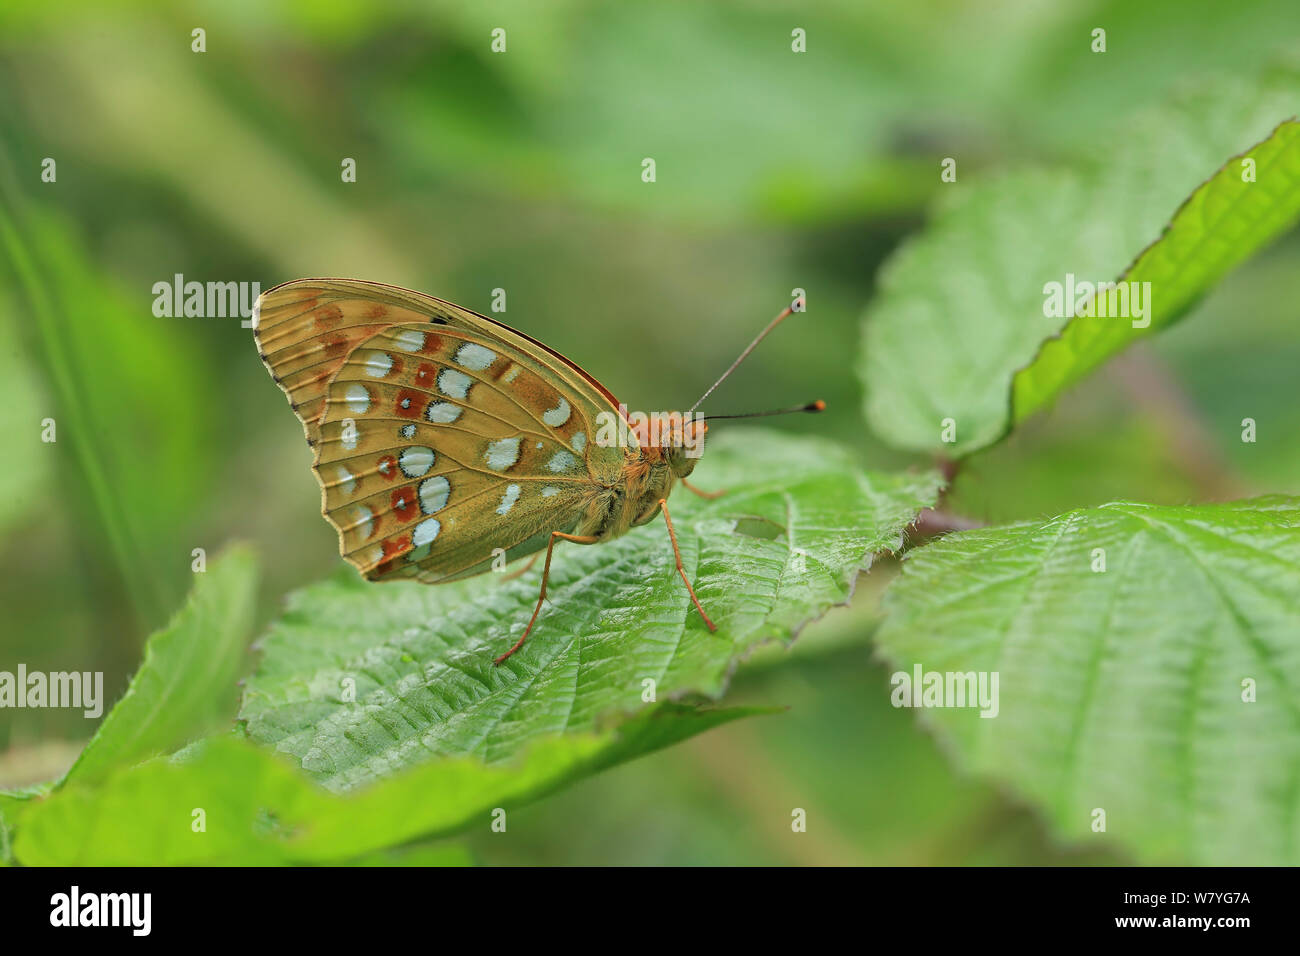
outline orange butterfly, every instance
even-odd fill
[[[684,571],[666,501],[676,480],[703,496],[685,480],[695,465],[707,425],[703,418],[669,417],[661,435],[645,420],[632,421],[612,393],[575,364],[538,341],[492,319],[431,296],[383,284],[348,279],[302,279],[263,292],[253,310],[254,335],[262,359],[303,423],[322,491],[322,512],[339,533],[341,554],[370,581],[413,578],[433,584],[486,572],[501,554],[509,561],[547,549],[538,605],[519,640],[494,662],[500,664],[523,645],[542,608],[554,545],[559,538],[584,545],[608,540],[663,513],[683,583],[710,630],[715,630]],[[712,392],[769,331],[801,305],[798,300],[774,319],[704,396]],[[596,440],[615,415],[620,421],[622,442]],[[783,411],[820,410],[821,402]]]

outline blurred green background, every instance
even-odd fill
[[[866,434],[852,362],[879,263],[924,220],[944,156],[957,157],[960,181],[1009,165],[1064,160],[1122,116],[1207,73],[1249,71],[1295,42],[1294,2],[823,2],[510,2],[375,4],[351,0],[57,4],[0,8],[0,384],[0,534],[1,670],[103,670],[110,702],[125,688],[147,633],[164,622],[189,588],[191,550],[249,538],[265,555],[264,619],[287,590],[329,572],[338,560],[298,425],[236,318],[155,318],[152,285],[181,272],[188,280],[275,283],[307,275],[353,276],[408,286],[487,312],[494,288],[507,290],[506,321],[577,360],[634,408],[687,407],[797,287],[808,291],[809,313],[786,325],[709,401],[713,412],[742,411],[824,397],[828,414],[785,424],[845,440],[875,469],[913,464]],[[910,713],[888,706],[888,675],[870,651],[877,596],[892,570],[888,562],[861,585],[855,604],[809,629],[791,654],[763,652],[737,673],[734,701],[788,704],[789,713],[730,725],[512,814],[509,833],[466,838],[483,862],[964,864],[1123,860],[1113,847],[1056,847],[1032,812],[987,784],[959,776]],[[1182,327],[1118,361],[959,475],[948,506],[979,521],[1032,518],[1120,497],[1174,503],[1260,491],[1300,491],[1300,448],[1285,442],[1240,443],[1238,421],[1247,414],[1276,435],[1300,429],[1300,402],[1276,400],[1300,363],[1293,292],[1300,247],[1293,236],[1231,277]],[[0,787],[47,779],[67,766],[92,727],[70,710],[0,711]],[[809,833],[790,834],[790,806],[809,811]],[[1108,29],[1108,53],[1088,51],[1093,27]],[[806,30],[807,53],[791,52],[791,29]],[[57,420],[57,443],[40,442],[44,418]],[[340,181],[343,158],[356,159],[357,182]],[[506,53],[491,52],[491,30],[506,29]],[[656,159],[657,182],[641,182],[643,158]],[[191,52],[193,28],[206,30],[206,53]],[[41,182],[44,158],[56,159],[57,182]]]

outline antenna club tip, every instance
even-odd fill
[[[789,311],[796,312],[804,312],[806,309],[806,298],[802,295],[793,300]]]
[[[813,402],[810,406],[810,411],[820,412],[825,410],[826,406],[825,401],[820,399]]]

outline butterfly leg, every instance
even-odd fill
[[[660,499],[658,503],[666,522],[675,556],[677,570],[682,579],[695,606],[711,632],[716,631],[716,627],[702,607],[684,570],[678,544],[665,499]]]
[[[501,579],[502,583],[517,579],[529,571],[536,562],[538,556],[535,552],[522,567],[507,573]]]
[[[714,500],[726,494],[726,489],[722,489],[714,492],[708,492],[698,488],[690,483],[687,479],[683,478],[679,480],[685,488],[698,496],[707,500]]]
[[[519,639],[510,649],[500,656],[494,659],[494,665],[499,665],[507,659],[523,645],[537,619],[545,599],[552,554],[557,539],[562,539],[581,544],[592,544],[599,540],[596,535],[574,535],[558,531],[552,531],[548,544],[539,596],[534,612],[525,630]]]

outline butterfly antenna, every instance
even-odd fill
[[[771,321],[742,352],[732,364],[688,410],[688,414],[694,411],[744,360],[765,337],[781,322],[795,312],[803,312],[805,301],[804,297],[800,296]]]
[[[818,400],[807,404],[786,408],[760,412],[736,414],[714,415],[703,416],[706,421],[725,419],[737,419],[772,416],[792,413],[811,412],[822,412],[826,406],[824,400]]]

